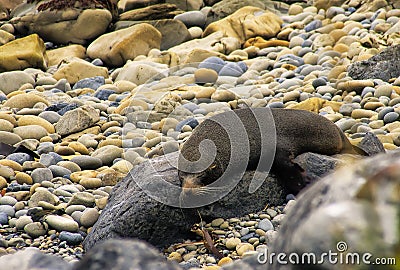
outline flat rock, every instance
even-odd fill
[[[208,25],[203,34],[203,37],[218,31],[222,31],[227,36],[236,38],[243,44],[250,38],[260,36],[270,38],[275,36],[280,30],[283,22],[280,17],[271,12],[255,7],[243,7],[227,17],[218,21],[212,23]]]
[[[136,21],[147,20],[154,20],[172,18],[179,13],[177,6],[173,4],[163,3],[165,4],[157,4],[142,8],[140,8],[128,11],[121,14],[119,19],[122,20]]]
[[[33,34],[28,36],[11,41],[4,45],[0,46],[0,72],[15,70],[22,70],[29,67],[45,69],[47,66],[46,60],[47,61],[46,49],[43,41],[37,34]]]
[[[116,29],[119,29],[142,23],[146,23],[151,25],[155,27],[161,34],[161,42],[159,46],[160,50],[166,50],[174,46],[178,45],[191,39],[191,36],[186,26],[180,21],[175,20],[171,19],[160,19],[162,20],[140,21],[120,21],[116,23]]]
[[[248,193],[248,187],[254,172],[249,171],[234,189],[226,196],[210,205],[194,209],[181,208],[165,205],[161,201],[179,205],[180,190],[175,187],[180,183],[176,168],[172,166],[170,162],[176,162],[179,154],[175,152],[143,162],[132,170],[129,175],[115,186],[109,198],[109,202],[83,243],[86,251],[98,242],[110,238],[139,238],[159,247],[176,242],[187,237],[193,222],[198,221],[197,209],[204,220],[210,221],[216,218],[240,216],[253,211],[258,211],[264,208],[266,204],[279,205],[285,201],[286,192],[279,185],[274,177],[268,177],[260,188],[253,194]],[[150,197],[147,192],[155,193],[157,197]]]
[[[88,56],[92,58],[99,58],[108,65],[117,66],[121,66],[129,59],[133,59],[139,55],[146,55],[152,48],[160,48],[161,39],[161,35],[159,31],[151,25],[144,23],[138,24],[125,29],[119,30],[102,35],[90,44],[87,50]]]
[[[25,34],[36,33],[40,36],[46,37],[46,40],[56,43],[63,44],[73,43],[78,44],[85,44],[89,40],[96,38],[106,31],[112,19],[112,14],[107,9],[79,9],[73,8],[68,10],[68,12],[53,10],[44,10],[37,12],[36,8],[27,4],[25,9],[21,8],[14,15],[13,23],[18,32]]]
[[[268,2],[272,2],[270,1],[260,0],[262,1],[256,0],[228,0],[216,1],[214,0],[214,5],[212,5],[212,8],[208,15],[208,22],[217,21],[226,17],[232,14],[238,10],[243,7],[248,6],[256,7],[262,9],[266,9],[269,7],[274,7]]]
[[[99,67],[78,58],[75,58],[67,63],[60,66],[57,71],[53,74],[53,78],[57,80],[63,79],[65,78],[70,84],[74,84],[82,79],[87,78],[98,76],[102,76],[108,79],[108,69],[104,67]]]
[[[165,0],[121,0],[119,1],[118,2],[118,8],[121,14],[122,13],[131,10],[145,7],[153,5],[158,4],[165,2]]]
[[[96,123],[100,120],[99,113],[96,109],[88,105],[86,105],[76,109],[66,112],[57,123],[55,126],[57,133],[62,136],[78,132],[90,127]]]
[[[35,85],[35,81],[31,75],[23,71],[11,71],[9,72],[4,72],[0,74],[0,88],[3,93],[7,95],[12,92],[16,91],[17,90],[23,85],[28,83],[32,85],[33,86]],[[1,60],[1,55],[0,58]]]
[[[54,49],[50,50],[47,50],[48,62],[48,66],[58,65],[62,62],[66,60],[74,57],[78,58],[83,59],[86,57],[86,48],[81,45],[77,44],[74,44]]]
[[[160,79],[166,77],[168,74],[168,66],[163,64],[156,63],[144,61],[132,61],[127,63],[126,63],[119,73],[115,81],[129,81],[139,85],[143,84],[152,79],[156,79],[156,78]]]
[[[216,46],[219,44],[224,45],[224,35],[222,32],[218,31],[200,39],[196,39],[185,42],[181,44],[168,49],[168,51],[176,54],[180,57],[180,62],[184,63],[188,62],[188,60],[192,54],[196,51],[201,52],[205,56],[201,59],[197,59],[197,62],[200,62],[211,56],[217,56],[221,55],[223,57],[227,58],[220,53],[224,51],[223,46]],[[237,50],[240,46],[239,39],[238,41],[236,38],[238,45]]]

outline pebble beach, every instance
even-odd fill
[[[178,151],[197,125],[207,118],[223,111],[248,107],[294,108],[308,110],[319,114],[334,122],[356,146],[368,132],[375,134],[389,153],[400,146],[400,77],[384,70],[375,70],[381,79],[366,79],[352,64],[372,59],[389,48],[400,44],[400,5],[379,1],[335,1],[313,1],[288,4],[277,1],[238,1],[189,1],[189,6],[167,1],[144,1],[115,0],[115,12],[98,6],[37,10],[42,2],[28,1],[4,10],[0,23],[0,142],[12,146],[12,150],[0,150],[0,257],[31,247],[55,255],[72,264],[81,260],[85,253],[82,243],[104,209],[114,186],[139,164],[156,157]],[[200,236],[167,247],[159,253],[183,267],[215,269],[222,265],[257,253],[272,244],[290,207],[296,204],[296,196],[288,195],[286,204],[274,206],[265,205],[264,210],[241,217],[222,218],[200,224],[219,239],[215,245],[226,258],[219,260],[205,248]],[[73,16],[72,24],[52,23],[50,12],[56,12],[58,18]],[[86,16],[85,26],[79,25],[80,16]],[[0,5],[9,6],[10,2],[0,0]]]

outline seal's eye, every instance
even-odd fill
[[[215,169],[217,166],[215,163],[213,164],[208,168],[211,170]]]

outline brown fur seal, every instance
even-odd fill
[[[296,193],[308,184],[302,178],[300,170],[291,160],[302,153],[311,152],[327,155],[331,155],[348,153],[353,154],[362,154],[359,150],[354,148],[345,135],[334,123],[322,116],[305,110],[257,108],[246,108],[225,112],[208,118],[195,128],[192,134],[182,147],[181,154],[187,160],[194,162],[200,159],[199,145],[202,141],[208,139],[214,142],[216,149],[216,156],[212,163],[204,171],[192,173],[183,171],[178,167],[178,173],[183,188],[199,188],[214,182],[223,174],[231,159],[231,145],[227,131],[213,119],[218,116],[219,121],[232,114],[238,116],[247,133],[250,150],[247,154],[243,152],[243,162],[248,162],[247,169],[255,169],[259,163],[262,142],[260,133],[259,122],[275,122],[276,140],[275,157],[272,164],[271,172],[277,175],[290,192]],[[267,117],[258,117],[263,114],[267,116],[268,112],[272,116],[274,121]],[[241,153],[242,149],[232,149]],[[271,130],[261,131],[271,133]],[[268,138],[268,134],[262,138]],[[262,151],[268,151],[267,147]],[[270,123],[261,123],[265,125]]]

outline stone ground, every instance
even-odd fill
[[[31,9],[4,15],[0,26],[0,79],[0,142],[18,147],[10,149],[3,145],[0,149],[0,256],[28,247],[36,247],[47,253],[55,254],[72,263],[80,259],[84,252],[81,243],[98,218],[114,185],[126,176],[132,168],[149,158],[177,151],[198,124],[205,118],[222,111],[243,107],[270,107],[306,109],[320,114],[335,122],[356,145],[369,132],[376,134],[388,151],[395,150],[400,144],[399,104],[400,100],[400,73],[395,66],[399,42],[400,10],[372,2],[361,7],[355,1],[322,9],[316,0],[315,6],[302,4],[278,5],[272,1],[259,1],[255,7],[239,7],[225,0],[209,8],[190,0],[193,11],[184,12],[171,3],[147,6],[134,6],[133,1],[119,1],[120,18],[114,23],[115,29],[107,29],[113,18],[113,13],[105,9],[74,10],[71,23],[52,24],[50,15],[43,16],[46,27],[35,21],[34,4],[24,4]],[[203,226],[219,236],[217,247],[232,259],[242,258],[270,244],[276,235],[288,205],[267,207],[264,211],[226,220],[218,219]],[[218,260],[204,248],[197,238],[168,247],[164,254],[184,265],[200,266],[217,264]],[[78,19],[97,17],[102,19],[83,27]],[[376,68],[378,61],[383,59],[394,69]],[[228,14],[222,14],[228,5],[234,9]],[[386,58],[379,54],[391,46]],[[360,67],[352,64],[364,60]],[[370,63],[370,70],[362,70]]]

